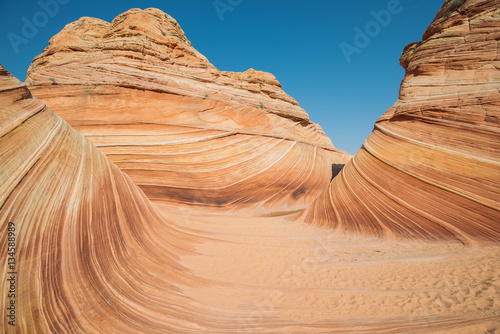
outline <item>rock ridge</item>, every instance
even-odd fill
[[[149,8],[144,10],[132,9],[117,16],[111,23],[95,18],[84,17],[68,25],[59,33],[50,40],[49,45],[31,64],[26,81],[28,85],[51,85],[55,83],[50,78],[57,80],[57,84],[80,84],[84,82],[90,85],[114,85],[127,87],[131,85],[140,89],[200,97],[208,95],[213,99],[259,108],[264,108],[269,112],[309,120],[307,113],[300,107],[297,101],[283,91],[279,82],[272,74],[251,69],[241,73],[237,72],[219,71],[200,53],[194,48],[177,22],[172,17],[158,9]],[[225,94],[219,90],[220,85],[232,90]],[[102,75],[94,75],[99,71]]]
[[[423,37],[423,41],[409,44],[404,50],[400,62],[407,72],[402,82],[398,101],[377,120],[374,129],[362,147],[318,199],[300,217],[308,222],[356,234],[371,234],[389,237],[434,240],[460,240],[465,243],[474,242],[499,242],[500,235],[500,70],[498,41],[500,34],[500,9],[498,1],[469,0],[465,1],[447,0]]]
[[[345,164],[352,156],[334,147],[320,126],[310,120],[307,114],[292,97],[287,95],[274,75],[249,68],[243,73],[220,71],[193,47],[176,21],[159,9],[132,9],[119,15],[110,23],[98,19],[84,18],[69,24],[49,41],[49,46],[34,60],[29,69],[26,82],[33,93],[107,155],[109,159],[130,176],[153,201],[162,203],[193,204],[215,209],[220,207],[254,211],[264,214],[274,211],[287,212],[305,208],[330,181],[332,164]]]

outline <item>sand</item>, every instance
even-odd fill
[[[181,256],[180,261],[197,280],[206,283],[179,286],[185,295],[201,304],[210,312],[214,312],[229,332],[290,333],[342,333],[348,331],[363,333],[383,332],[388,333],[496,333],[500,331],[500,247],[486,244],[436,243],[351,237],[325,229],[294,222],[288,216],[270,217],[244,217],[228,214],[217,214],[180,207],[163,206],[158,207],[177,222],[190,221],[177,227],[185,233],[195,235],[202,241],[194,246],[197,254]]]

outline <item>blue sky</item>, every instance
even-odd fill
[[[0,1],[0,63],[15,76],[24,81],[29,64],[48,44],[48,40],[67,24],[83,16],[96,17],[110,22],[117,15],[131,8],[159,8],[172,16],[178,21],[195,48],[207,57],[219,70],[242,71],[252,68],[273,73],[282,84],[285,91],[296,99],[308,113],[313,121],[321,125],[335,146],[352,154],[358,150],[373,128],[374,123],[396,100],[404,71],[399,64],[399,58],[405,45],[419,40],[443,3],[438,0],[313,0],[307,1],[285,0],[123,0],[118,2],[89,0],[30,0],[4,1]],[[38,25],[36,31],[22,30],[27,21]],[[18,35],[22,41],[13,38]]]

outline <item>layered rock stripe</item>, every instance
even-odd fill
[[[285,93],[277,79],[271,74],[251,69],[243,73],[218,71],[206,58],[193,48],[180,27],[173,18],[157,9],[132,9],[115,18],[111,23],[91,18],[83,18],[68,25],[50,40],[49,46],[33,62],[28,72],[27,82],[32,92],[73,127],[82,133],[122,170],[129,175],[154,202],[203,205],[214,208],[244,209],[265,214],[303,209],[327,186],[332,176],[332,165],[349,162],[350,155],[335,148],[320,126],[310,121],[307,114],[294,99]]]
[[[189,241],[178,239],[179,233],[170,226],[171,222],[155,209],[141,190],[86,139],[32,95],[26,87],[0,67],[0,192],[1,264],[7,263],[7,242],[6,233],[9,221],[16,225],[16,314],[15,328],[5,321],[10,299],[7,294],[7,265],[1,267],[1,325],[3,333],[82,333],[97,332],[104,328],[113,328],[115,333],[141,329],[144,320],[150,325],[149,332],[174,331],[179,321],[179,309],[186,305],[172,284],[183,280],[185,269],[175,260],[179,255],[190,250]]]
[[[388,331],[420,333],[453,333],[496,332],[500,318],[500,278],[498,245],[480,248],[468,247],[458,242],[395,242],[388,239],[346,236],[326,229],[291,220],[290,216],[260,218],[192,209],[189,221],[180,206],[152,203],[134,183],[85,138],[38,100],[18,81],[0,68],[0,186],[0,226],[2,230],[0,262],[7,263],[7,222],[16,224],[16,293],[15,328],[3,320],[1,327],[5,333],[344,333],[384,333]],[[10,299],[3,292],[0,299],[0,316],[5,320]],[[6,266],[1,267],[0,291],[7,291],[9,274]]]
[[[405,49],[400,61],[406,72],[400,91],[399,99],[376,123],[373,131],[353,159],[332,182],[329,187],[302,215],[302,219],[311,223],[353,233],[435,240],[459,239],[463,242],[500,240],[500,68],[498,45],[500,33],[500,1],[472,1],[468,0],[456,8],[456,1],[446,1],[425,34],[423,41],[410,44]]]
[[[498,52],[498,1],[462,1],[447,1],[419,43],[408,45],[400,61],[407,71],[397,103],[381,117],[363,147],[330,184],[331,164],[345,164],[351,157],[336,149],[293,99],[245,89],[245,76],[282,92],[275,78],[262,72],[232,73],[216,71],[190,44],[174,20],[157,10],[131,10],[109,23],[87,17],[69,25],[33,63],[27,80],[35,95],[44,94],[63,117],[96,144],[97,148],[37,99],[25,86],[0,68],[0,248],[7,250],[7,223],[16,223],[16,329],[2,321],[2,329],[8,333],[374,333],[381,332],[442,333],[494,332],[500,330],[500,282],[498,234]],[[9,297],[2,293],[0,305],[2,319],[6,319]],[[0,291],[8,291],[7,267],[2,267]],[[217,87],[224,93],[212,98],[202,87]],[[216,190],[226,183],[231,183],[231,191]],[[0,262],[7,263],[7,251],[0,253]],[[285,214],[304,207],[313,202],[301,213]],[[261,189],[263,182],[275,190]],[[153,36],[151,26],[160,31]],[[220,86],[221,76],[228,84]]]

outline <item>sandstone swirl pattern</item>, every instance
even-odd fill
[[[500,32],[499,1],[469,1],[457,7],[457,1],[446,2],[425,34],[422,42],[409,44],[405,49],[400,61],[407,72],[401,86],[399,101],[376,122],[374,130],[350,163],[303,215],[304,219],[309,222],[355,233],[439,240],[459,238],[464,241],[471,237],[492,241],[500,241],[500,64],[498,48]]]
[[[68,25],[50,41],[50,45],[33,62],[28,72],[27,82],[32,92],[73,127],[82,133],[137,183],[151,200],[156,202],[204,205],[214,207],[246,208],[264,213],[304,209],[331,181],[333,164],[343,164],[350,159],[349,155],[335,148],[319,126],[309,120],[307,113],[281,89],[281,85],[273,75],[251,69],[243,73],[221,72],[193,47],[174,18],[156,9],[132,9],[115,18],[111,24],[94,18],[83,18]]]
[[[151,321],[151,332],[162,332],[154,328],[161,322],[163,330],[174,330],[179,310],[185,302],[179,302],[172,284],[183,279],[182,268],[174,259],[189,248],[189,242],[179,240],[176,231],[169,226],[169,221],[155,210],[147,198],[133,182],[80,134],[38,100],[32,97],[28,89],[0,66],[0,209],[2,280],[0,284],[2,303],[2,333],[88,333],[111,327],[118,333],[143,327],[140,319]],[[16,286],[16,327],[9,326],[6,321],[6,308],[10,301],[7,292],[7,241],[6,234],[8,222],[15,222],[17,239],[16,246],[17,279]],[[132,306],[140,304],[152,306],[150,310]]]
[[[379,121],[364,147],[303,214],[263,216],[260,204],[272,212],[297,208],[309,202],[309,187],[315,193],[331,171],[327,165],[348,157],[331,146],[321,130],[286,96],[267,99],[262,110],[246,93],[207,98],[193,95],[201,86],[214,87],[209,80],[187,94],[167,94],[168,85],[150,90],[164,75],[153,78],[155,71],[143,71],[131,81],[118,84],[81,83],[71,75],[88,75],[88,81],[124,77],[131,73],[124,61],[107,72],[95,56],[119,60],[115,46],[133,42],[145,30],[150,31],[159,16],[167,19],[170,31],[161,26],[158,38],[183,35],[171,19],[154,10],[131,10],[111,25],[92,19],[79,20],[83,37],[57,35],[68,40],[55,49],[48,48],[31,69],[32,88],[53,103],[66,118],[99,145],[99,149],[36,98],[23,85],[0,66],[0,250],[0,331],[7,333],[445,333],[449,334],[494,333],[500,330],[500,254],[498,240],[498,87],[498,1],[468,1],[456,8],[447,1],[419,45],[411,44],[401,59],[407,70],[399,101]],[[234,192],[211,194],[220,175],[218,167],[235,174],[229,180],[246,179],[254,159],[267,168],[261,146],[265,146],[268,161],[284,161],[264,178],[269,182],[304,164],[307,154],[320,162],[303,166],[312,176],[286,175],[274,185],[279,191],[261,192],[257,181],[244,185],[256,187],[258,193],[246,201],[241,197],[248,190],[234,186]],[[7,324],[7,240],[5,232],[9,221],[16,223],[17,244],[16,329]],[[270,75],[250,71],[246,74],[227,74],[230,85],[249,75],[278,88]],[[112,47],[93,52],[85,48],[92,37],[112,36]],[[184,41],[180,50],[205,71],[212,67]],[[169,69],[179,78],[196,68],[193,64]],[[212,186],[198,195],[188,189],[199,186],[193,179]],[[136,62],[132,67],[150,66],[157,60]],[[147,46],[143,55],[161,56]],[[126,38],[116,40],[113,26]],[[222,133],[238,130],[235,139]],[[223,209],[246,208],[253,213]],[[168,118],[168,122],[158,121],[158,113]],[[154,178],[169,163],[169,171]],[[123,30],[122,18],[133,31]],[[275,101],[275,112],[265,109]],[[147,166],[142,176],[136,166]],[[292,142],[291,157],[284,154]],[[133,64],[135,52],[127,53]],[[213,138],[217,146],[205,145]],[[179,178],[179,191],[172,185]],[[478,246],[473,240],[489,241]],[[198,203],[186,209],[185,202]],[[143,89],[134,89],[143,80]],[[112,159],[132,177],[120,170]]]
[[[460,243],[395,242],[367,237],[352,238],[283,217],[260,218],[193,210],[188,220],[180,207],[153,204],[132,181],[82,136],[30,94],[24,86],[0,67],[0,228],[2,232],[0,242],[0,262],[6,263],[7,238],[5,233],[8,222],[16,223],[16,328],[3,321],[0,326],[5,333],[345,333],[383,333],[394,331],[417,333],[453,333],[496,332],[500,318],[500,278],[498,245],[473,250]],[[5,292],[0,297],[0,316],[5,320],[10,300]],[[7,291],[7,265],[0,268],[0,291]]]

